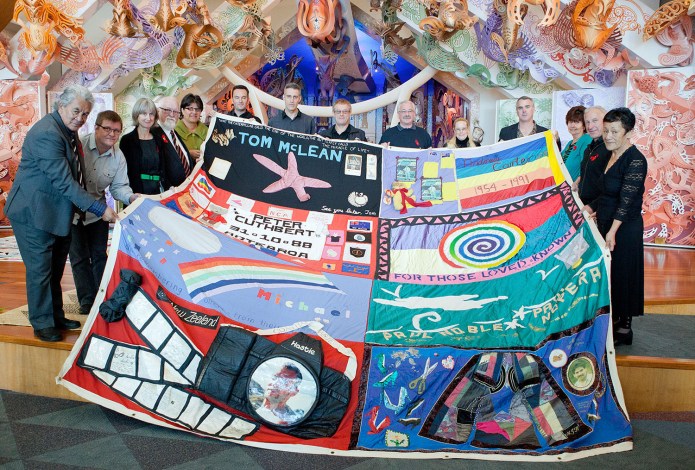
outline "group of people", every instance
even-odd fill
[[[61,283],[66,260],[69,255],[81,313],[88,314],[97,295],[99,285],[106,265],[109,224],[118,220],[115,211],[107,206],[105,192],[108,187],[113,198],[127,205],[131,203],[141,194],[158,194],[181,183],[187,178],[200,155],[200,148],[207,135],[207,128],[199,119],[204,105],[199,96],[188,94],[180,103],[173,97],[162,97],[156,104],[147,98],[137,99],[131,115],[135,128],[120,139],[124,123],[118,113],[110,110],[100,112],[96,118],[94,132],[80,138],[77,132],[87,120],[94,103],[93,93],[81,86],[72,86],[65,89],[54,105],[54,110],[36,123],[28,132],[22,148],[22,158],[5,207],[5,212],[12,225],[19,250],[26,267],[27,293],[30,321],[36,337],[43,341],[58,341],[62,339],[62,331],[80,328],[81,322],[65,318],[63,307]]]
[[[60,341],[63,330],[78,329],[81,322],[65,319],[60,283],[66,259],[70,257],[81,313],[86,314],[91,310],[105,268],[109,223],[117,221],[117,214],[105,204],[106,187],[117,200],[129,205],[141,194],[157,194],[179,185],[188,177],[199,158],[209,128],[199,120],[204,104],[198,95],[188,94],[179,102],[173,97],[163,97],[156,102],[142,97],[134,104],[131,115],[135,128],[118,141],[123,129],[123,121],[115,111],[103,111],[97,115],[94,132],[79,138],[76,131],[86,122],[94,102],[91,92],[82,86],[71,86],[61,94],[52,112],[36,123],[27,134],[22,150],[22,159],[4,210],[12,224],[19,249],[26,266],[29,318],[36,336],[43,341]],[[641,206],[647,167],[646,159],[629,141],[636,117],[625,107],[607,112],[603,108],[575,106],[567,112],[566,123],[572,138],[562,151],[562,157],[588,214],[595,219],[608,248],[613,252],[611,267],[612,315],[615,344],[630,344],[632,340],[631,317],[643,314],[644,292]],[[382,133],[380,145],[429,149],[433,142],[428,132],[415,124],[415,104],[409,100],[398,104],[398,124]],[[301,87],[290,82],[283,91],[284,110],[268,122],[271,127],[307,134],[316,134],[316,120],[300,111]],[[334,125],[319,132],[324,138],[367,141],[365,133],[350,124],[352,106],[346,99],[339,99],[333,105]],[[547,131],[534,120],[534,102],[529,96],[517,99],[518,123],[501,129],[498,140],[507,140]],[[475,147],[468,120],[460,117],[453,122],[455,135],[446,145],[450,148]],[[229,115],[261,121],[248,111],[249,89],[238,84],[232,91],[233,108]]]
[[[631,344],[633,339],[632,318],[644,314],[644,268],[642,204],[647,170],[647,162],[644,155],[629,141],[637,119],[628,108],[621,107],[607,112],[603,107],[594,107],[574,106],[566,114],[566,126],[573,139],[566,144],[561,154],[564,163],[586,212],[596,221],[599,231],[612,255],[610,274],[611,296],[611,312],[613,323],[613,337],[615,345]],[[534,121],[534,103],[532,98],[524,96],[517,100],[516,109],[519,122],[504,128],[500,131],[499,140],[509,140],[548,131]],[[459,144],[458,133],[455,138]]]
[[[644,156],[630,141],[636,121],[634,114],[627,108],[622,107],[608,111],[598,106],[585,109],[580,106],[569,109],[566,119],[572,138],[562,153],[563,159],[573,179],[573,189],[577,191],[587,213],[595,220],[600,233],[604,237],[607,247],[612,253],[610,272],[611,298],[611,312],[613,323],[614,345],[631,344],[633,340],[632,318],[644,314],[644,266],[642,205],[647,171],[647,162]]]
[[[596,220],[599,230],[612,254],[611,274],[612,313],[615,345],[631,344],[633,336],[631,325],[631,317],[642,315],[644,310],[644,276],[641,207],[647,168],[646,158],[629,142],[635,123],[635,115],[628,108],[618,108],[607,113],[602,107],[574,106],[566,114],[567,129],[572,137],[562,151],[562,158],[587,213]],[[387,129],[382,135],[379,143],[385,146],[424,149],[432,147],[432,138],[428,132],[415,124],[415,105],[411,100],[397,104],[398,124]],[[268,123],[272,127],[307,134],[316,134],[315,120],[300,111],[301,89],[297,84],[288,83],[283,94],[285,109]],[[535,103],[531,97],[523,96],[516,101],[517,123],[501,128],[498,141],[510,140],[544,132],[549,130],[535,122]],[[319,132],[321,136],[331,139],[366,141],[365,132],[350,125],[351,105],[347,100],[339,99],[333,105],[334,125]],[[454,120],[454,135],[447,143],[447,148],[475,147],[476,143],[470,134],[470,124],[466,118],[460,117]],[[560,140],[556,137],[557,146],[561,148]]]

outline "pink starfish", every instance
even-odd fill
[[[284,169],[276,163],[264,156],[257,154],[252,155],[258,162],[265,167],[281,177],[279,180],[266,187],[263,191],[265,193],[275,193],[287,188],[292,188],[301,202],[305,202],[310,199],[310,195],[306,193],[305,188],[309,187],[318,188],[329,188],[332,186],[327,182],[313,178],[301,176],[298,172],[296,158],[293,152],[288,153],[288,168]]]

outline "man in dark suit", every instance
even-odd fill
[[[291,82],[285,85],[283,97],[285,108],[282,112],[269,120],[268,125],[275,128],[300,133],[311,135],[316,134],[316,123],[313,117],[301,112],[298,107],[302,102],[302,89],[298,84]]]
[[[523,96],[517,99],[516,108],[516,112],[519,120],[518,123],[502,128],[499,134],[499,141],[510,140],[535,134],[547,131],[548,129],[542,126],[536,124],[534,119],[535,107],[533,99],[527,96]]]
[[[178,101],[174,96],[166,96],[158,100],[157,105],[159,112],[158,127],[152,128],[151,132],[157,137],[161,138],[164,142],[165,168],[166,180],[168,184],[175,187],[181,185],[190,174],[195,165],[195,161],[192,157],[183,141],[174,129],[177,123],[180,113]]]
[[[66,89],[54,105],[55,111],[42,118],[28,132],[22,148],[22,158],[6,204],[5,211],[12,225],[19,249],[26,268],[26,285],[30,320],[36,336],[43,341],[58,341],[62,339],[61,330],[79,329],[80,322],[66,319],[63,309],[61,281],[70,245],[72,224],[88,211],[100,216],[105,221],[114,222],[118,219],[116,213],[85,190],[82,170],[83,164],[77,130],[85,123],[93,104],[93,97],[90,91],[80,86],[73,86]]]
[[[573,184],[573,190],[578,190],[579,196],[581,200],[584,204],[589,204],[598,198],[601,194],[601,188],[599,185],[599,181],[609,161],[611,152],[607,150],[603,138],[603,121],[606,111],[603,107],[598,106],[594,106],[584,110],[584,121],[587,132],[593,139],[586,149],[580,167],[580,175]]]

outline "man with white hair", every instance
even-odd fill
[[[85,123],[91,111],[94,101],[93,95],[87,88],[75,85],[65,89],[54,106],[54,111],[46,115],[33,125],[27,134],[22,147],[22,158],[5,207],[5,212],[11,223],[21,256],[26,268],[26,283],[29,317],[35,336],[43,341],[56,342],[62,339],[61,330],[71,330],[80,328],[80,322],[64,318],[61,282],[71,242],[71,226],[85,217],[85,212],[90,212],[108,222],[116,222],[117,214],[102,201],[89,193],[85,188],[83,149],[77,134],[78,129]]]
[[[600,106],[588,107],[584,112],[584,120],[586,131],[593,139],[586,149],[580,167],[580,174],[573,186],[573,189],[578,190],[580,198],[584,204],[588,204],[595,200],[600,196],[601,190],[598,183],[601,176],[605,169],[611,154],[607,149],[603,141],[603,118],[606,114],[606,110]]]
[[[195,162],[183,141],[174,129],[177,123],[180,113],[178,100],[172,96],[166,96],[161,98],[157,102],[157,106],[159,113],[158,128],[152,128],[151,132],[155,135],[159,134],[165,143],[165,168],[166,176],[165,180],[173,186],[177,186],[184,182],[191,172],[195,164]]]
[[[407,148],[426,149],[432,147],[432,139],[429,133],[424,129],[415,125],[415,104],[411,101],[405,101],[399,104],[398,109],[399,123],[395,126],[388,128],[382,135],[379,143],[383,145]]]

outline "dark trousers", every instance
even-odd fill
[[[30,324],[37,330],[55,326],[55,321],[65,318],[63,308],[61,282],[70,246],[70,235],[63,237],[57,236],[29,225],[18,223],[11,223],[22,259],[26,267],[26,285]]]
[[[69,255],[76,289],[80,307],[82,311],[89,311],[94,301],[104,272],[107,259],[107,248],[109,224],[103,220],[99,220],[86,225],[81,222],[72,226],[72,241],[70,246]]]

